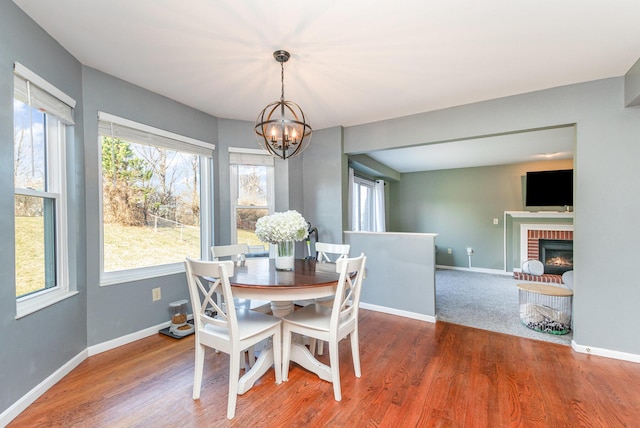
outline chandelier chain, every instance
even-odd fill
[[[281,101],[284,101],[284,62],[281,62]]]

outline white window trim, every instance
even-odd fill
[[[270,154],[267,150],[261,149],[243,148],[235,147],[231,147],[227,149],[229,153],[243,153],[252,154],[265,155],[270,156]]]
[[[71,108],[75,108],[76,102],[73,98],[69,96],[47,81],[18,62],[14,62],[14,73],[31,82],[66,104]]]
[[[100,241],[100,276],[99,287],[117,285],[134,281],[160,277],[185,272],[184,264],[180,262],[161,265],[109,272],[104,272],[104,226],[102,168],[102,162],[98,158],[99,193]],[[200,198],[201,232],[201,258],[205,259],[210,252],[210,248],[212,244],[211,235],[212,212],[211,193],[211,183],[213,172],[213,156],[200,154],[200,179],[201,191]],[[168,138],[187,144],[214,151],[216,145],[177,134],[107,113],[98,112],[98,121],[111,122]],[[98,139],[102,138],[99,133]]]
[[[195,139],[141,123],[100,111],[98,113],[98,118],[99,122],[108,122],[144,132],[173,140],[177,142],[205,149],[212,152],[215,150],[215,144],[209,143]],[[134,141],[143,144],[153,144],[153,143]],[[175,147],[170,147],[167,145],[168,148],[175,149]],[[117,138],[117,135],[109,135]],[[188,151],[185,147],[183,151]]]
[[[355,185],[369,188],[371,193],[372,198],[369,204],[369,211],[371,224],[370,227],[373,228],[374,216],[374,205],[373,201],[374,185],[375,181],[365,178],[356,175],[354,178],[354,183]],[[361,217],[361,208],[359,202],[360,193],[358,190],[358,199],[356,205],[357,210],[354,214],[354,221],[357,225],[357,231],[373,231],[368,229],[367,230],[363,230],[362,225],[360,221]],[[354,196],[355,199],[355,193]]]
[[[55,251],[56,263],[56,286],[50,289],[42,290],[36,293],[16,298],[16,320],[78,294],[77,290],[71,289],[69,281],[67,195],[66,166],[67,128],[70,124],[66,123],[54,114],[46,113],[61,122],[58,129],[57,144],[53,147],[47,147],[47,165],[55,165],[53,174],[47,176],[48,183],[47,188],[52,188],[56,192],[33,191],[29,189],[15,189],[13,194],[49,198],[54,199],[56,205],[55,222],[56,247]],[[14,72],[20,76],[32,82],[72,108],[75,107],[76,101],[64,93],[29,69],[16,62],[14,66]],[[52,131],[48,128],[47,133]]]
[[[37,294],[25,296],[17,299],[17,307],[15,320],[33,313],[78,294],[78,291],[73,290],[64,290],[57,288],[42,291]]]

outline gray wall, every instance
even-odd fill
[[[343,203],[343,191],[342,184],[346,177],[345,158],[342,153],[342,127],[335,127],[314,132],[312,142],[304,153],[303,162],[304,167],[303,182],[304,189],[302,197],[304,204],[303,212],[305,219],[318,229],[318,241],[342,244],[345,227],[343,223],[343,211],[347,210]],[[313,247],[311,254],[315,254]]]
[[[523,195],[523,178],[527,171],[559,169],[569,169],[573,167],[573,160],[555,161],[410,173],[402,174],[400,182],[389,182],[389,231],[438,233],[436,264],[468,268],[469,264],[466,248],[473,247],[472,266],[477,268],[496,269],[502,270],[504,263],[503,251],[504,243],[504,211],[524,210]],[[499,220],[498,226],[493,224],[494,217]],[[448,254],[447,248],[452,248],[452,254]]]
[[[638,60],[625,75],[625,106],[640,106],[640,60]]]
[[[1,412],[86,348],[86,299],[84,191],[83,140],[81,65],[75,59],[17,8],[13,2],[3,0],[0,4],[0,120],[0,220],[0,277],[0,408]],[[69,190],[68,206],[69,212],[69,258],[72,262],[70,273],[71,286],[79,291],[77,295],[32,314],[16,320],[14,247],[15,227],[14,221],[13,138],[13,61],[20,62],[77,101],[74,133],[68,137],[69,172],[67,178]]]
[[[98,144],[97,115],[101,111],[216,145],[218,138],[218,122],[215,118],[176,102],[88,67],[83,67],[82,78],[84,97],[84,131],[86,172],[85,180],[87,192],[86,207],[87,231],[86,235],[87,249],[87,345],[94,345],[165,322],[168,318],[168,303],[179,299],[189,299],[184,274],[177,274],[106,286],[99,286],[100,268],[100,225],[102,220],[100,212],[100,197],[99,164],[101,157]],[[155,302],[150,298],[154,287],[162,287],[162,299]]]
[[[435,298],[435,267],[434,262],[435,238],[434,234],[352,232],[347,232],[344,241],[351,245],[350,255],[354,257],[363,253],[367,256],[365,278],[363,282],[361,300],[363,304],[375,305],[383,308],[412,313],[412,316],[424,315],[434,320],[436,315]]]
[[[636,266],[637,252],[634,237],[640,233],[637,218],[640,206],[640,180],[637,171],[637,160],[640,156],[640,109],[624,107],[624,77],[619,77],[556,88],[483,102],[385,121],[345,128],[344,153],[358,153],[394,147],[459,139],[564,125],[576,124],[574,223],[575,292],[574,299],[574,340],[577,344],[640,355],[640,340],[635,330],[640,321],[637,303],[640,299],[640,287],[628,277]]]

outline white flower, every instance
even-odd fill
[[[308,224],[301,214],[294,210],[291,210],[283,213],[275,213],[271,215],[260,218],[256,223],[256,227],[255,232],[257,236],[261,241],[273,244],[286,241],[300,241],[305,239],[308,235]]]

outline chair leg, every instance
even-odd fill
[[[238,352],[232,351],[230,354],[230,361],[229,384],[228,400],[227,417],[229,419],[233,419],[235,415],[235,411],[238,393],[239,376],[240,366],[240,362],[244,355],[244,352]]]
[[[341,401],[341,388],[340,381],[339,362],[338,341],[329,341],[330,366],[332,382],[333,383],[334,397],[336,401]]]
[[[356,377],[359,378],[361,377],[361,369],[359,351],[359,343],[358,332],[356,328],[350,335],[351,346],[353,363],[354,367],[354,372]]]
[[[281,329],[280,325],[275,328],[272,344],[273,357],[274,361],[275,376],[276,384],[282,384],[282,336]]]
[[[200,395],[203,373],[204,359],[205,353],[205,349],[204,345],[196,343],[195,350],[194,380],[193,389],[193,400],[199,399]]]
[[[324,343],[325,342],[321,340],[317,340],[316,347],[317,356],[318,355],[323,355]]]
[[[291,339],[291,332],[283,323],[282,334],[282,381],[288,381],[288,376],[290,361]],[[274,343],[274,362],[275,360],[275,345]]]

